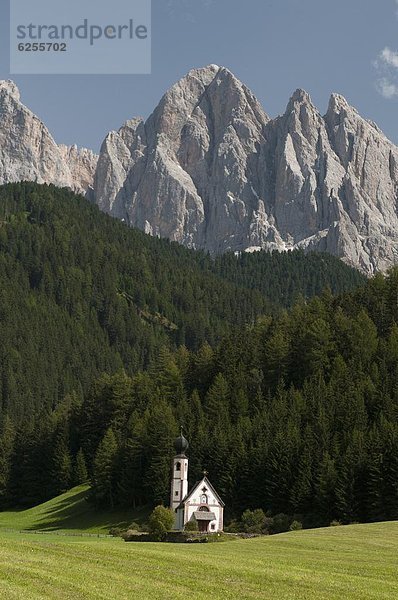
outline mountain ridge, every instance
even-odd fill
[[[397,261],[398,221],[396,208],[398,179],[397,170],[398,150],[372,122],[366,120],[339,94],[331,94],[326,115],[322,116],[304,90],[298,89],[293,94],[284,113],[274,119],[269,118],[253,95],[228,69],[211,66],[193,70],[170,89],[146,122],[141,121],[135,140],[140,142],[140,158],[131,160],[124,174],[120,169],[118,141],[112,147],[102,146],[94,190],[102,209],[153,235],[169,238],[194,248],[203,248],[213,253],[251,249],[284,250],[297,248],[330,252],[369,275],[378,270],[385,271]],[[98,185],[104,162],[109,176],[105,186]],[[118,204],[106,203],[107,196],[118,198]],[[116,179],[119,183],[109,192],[109,183]]]
[[[87,194],[104,211],[152,235],[168,238],[192,248],[200,248],[215,254],[226,252],[262,249],[282,251],[299,248],[333,254],[368,275],[386,270],[398,262],[398,149],[373,122],[365,119],[339,94],[331,94],[326,114],[322,116],[306,91],[299,89],[293,93],[283,114],[271,120],[251,91],[226,68],[210,65],[200,69],[194,69],[169,89],[148,119],[133,118],[105,137],[98,159],[84,150],[80,151],[53,145],[42,131],[49,150],[50,162],[58,167],[39,174],[38,180],[66,186]],[[5,179],[0,166],[0,183],[15,179],[37,177],[37,169],[14,169]],[[6,90],[15,103],[19,97],[15,83],[0,83],[0,94]]]
[[[72,191],[85,194],[91,186],[98,157],[94,152],[85,148],[79,149],[75,146],[58,145],[43,122],[35,115],[21,102],[19,89],[12,80],[0,81],[0,184],[12,183],[24,180],[42,183],[51,183],[60,187],[69,187]]]

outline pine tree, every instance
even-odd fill
[[[206,393],[214,376],[215,363],[214,352],[210,345],[206,342],[201,346],[196,354],[192,358],[191,372],[188,375],[188,381],[190,385],[190,390],[197,389],[202,398]]]
[[[384,423],[382,430],[382,438],[384,442],[384,447],[382,467],[382,491],[383,513],[383,518],[394,520],[398,520],[398,428],[396,424]]]
[[[173,442],[177,434],[177,426],[171,409],[163,399],[152,404],[149,409],[147,415],[145,437],[145,446],[144,450],[146,463],[146,470],[143,481],[143,486],[146,491],[149,501],[153,504],[168,503],[170,480],[170,462],[173,455]]]
[[[57,424],[53,438],[53,443],[51,448],[49,474],[50,490],[51,496],[56,496],[66,491],[70,488],[72,481],[72,463],[68,445],[69,439],[68,425],[65,419]]]
[[[267,461],[266,472],[266,507],[276,513],[284,512],[289,513],[291,508],[290,501],[290,495],[292,484],[292,474],[293,464],[291,460],[291,452],[289,446],[289,442],[283,432],[279,431],[275,437],[270,448]]]
[[[336,482],[336,503],[337,515],[339,519],[346,523],[358,521],[365,521],[367,517],[366,501],[367,495],[366,487],[365,450],[364,437],[362,433],[353,433],[351,442],[346,451],[338,468],[338,476]]]
[[[323,524],[328,525],[336,516],[336,486],[337,474],[334,460],[333,460],[328,452],[325,452],[319,467],[319,471],[316,483],[316,510]]]
[[[16,432],[15,433],[15,428],[10,418],[7,415],[3,421],[0,439],[0,507],[4,508],[10,503],[10,482],[11,460],[13,451]]]
[[[75,485],[79,485],[87,482],[88,478],[88,473],[85,459],[83,450],[80,448],[76,456],[74,470],[73,480]]]
[[[229,422],[228,409],[229,409],[230,393],[228,384],[224,376],[220,372],[215,378],[205,398],[205,411],[208,421],[208,425],[210,429],[218,427],[226,428]]]
[[[382,519],[384,514],[384,510],[382,494],[383,493],[382,468],[383,458],[379,434],[377,430],[373,429],[370,435],[369,444],[366,460],[366,498],[367,520],[374,522]]]
[[[97,506],[108,506],[113,507],[115,498],[114,479],[114,470],[117,451],[117,444],[115,435],[111,426],[106,432],[98,447],[94,461],[92,480],[92,489],[91,496]]]
[[[290,343],[290,339],[283,327],[278,327],[271,337],[266,342],[264,351],[265,363],[265,373],[268,386],[270,386],[273,390],[283,380],[287,378],[290,356],[289,357]]]
[[[144,451],[144,445],[146,441],[146,426],[145,419],[140,416],[138,412],[134,412],[130,419],[125,438],[122,443],[118,456],[116,472],[118,502],[123,505],[136,507],[147,503],[143,482],[147,458]]]
[[[185,393],[182,376],[170,351],[165,348],[161,348],[154,373],[154,378],[161,395],[164,399],[170,403],[175,404],[182,402],[185,398]]]
[[[313,485],[312,460],[309,448],[303,448],[297,466],[297,471],[295,475],[295,480],[291,492],[291,504],[295,513],[305,514],[311,511],[313,498]]]

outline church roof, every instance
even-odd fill
[[[204,477],[203,479],[196,482],[188,493],[177,508],[182,508],[184,505],[191,497],[200,485],[203,484],[207,485],[211,490],[213,494],[223,508],[225,505],[221,498],[207,477]]]
[[[196,520],[209,521],[216,520],[216,516],[213,512],[203,511],[196,511],[192,514],[194,514]]]

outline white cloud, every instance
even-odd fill
[[[386,64],[388,66],[398,69],[398,52],[393,52],[390,48],[386,47],[381,53],[380,56],[380,60]]]
[[[376,82],[376,86],[378,91],[383,97],[387,99],[391,99],[398,96],[398,85],[394,83],[386,78],[382,78]]]
[[[376,88],[379,94],[384,98],[390,100],[398,97],[398,52],[386,46],[380,53],[376,60],[372,63],[377,73]],[[395,0],[396,7],[396,14],[398,18],[398,0]]]
[[[373,66],[377,73],[376,88],[380,95],[389,100],[396,98],[398,98],[398,51],[395,51],[386,46],[380,53],[377,58],[373,63]],[[396,10],[396,14],[398,18],[398,0],[395,0]]]

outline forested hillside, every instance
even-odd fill
[[[0,405],[2,414],[7,414],[16,422],[50,411],[72,390],[81,398],[95,378],[104,372],[114,373],[123,369],[130,375],[150,366],[163,345],[172,349],[182,345],[196,351],[205,341],[213,346],[236,327],[255,322],[259,315],[277,311],[280,303],[287,306],[296,293],[310,296],[327,286],[338,292],[362,284],[363,277],[339,261],[321,255],[308,258],[301,254],[268,256],[263,253],[256,258],[228,256],[215,262],[204,254],[189,251],[176,244],[152,238],[100,213],[97,208],[66,190],[26,183],[0,187]]]
[[[63,426],[71,428],[72,451],[82,447],[93,482],[93,499],[100,505],[118,503],[130,505],[167,501],[169,490],[169,471],[173,439],[181,422],[190,443],[190,480],[198,480],[204,468],[226,502],[228,517],[239,515],[246,508],[261,508],[274,514],[295,515],[308,526],[329,524],[334,518],[344,522],[398,519],[398,273],[397,269],[386,278],[378,276],[358,292],[336,298],[327,293],[307,303],[301,302],[289,312],[273,318],[267,317],[225,338],[216,349],[204,344],[196,353],[181,349],[174,353],[161,351],[156,367],[131,379],[122,374],[102,377],[94,384],[82,405]]]
[[[227,504],[227,518],[239,515],[245,508],[261,508],[274,514],[283,513],[299,517],[307,525],[328,524],[333,518],[346,522],[398,519],[398,269],[385,278],[380,275],[356,292],[335,298],[328,293],[307,303],[301,302],[288,312],[272,317],[266,317],[225,337],[214,349],[205,343],[198,351],[161,349],[150,369],[130,377],[123,372],[98,377],[82,399],[76,394],[67,395],[54,413],[44,412],[36,423],[32,419],[16,429],[6,418],[1,439],[1,504],[32,504],[60,492],[90,476],[92,483],[92,501],[99,506],[152,504],[167,502],[173,441],[181,422],[190,441],[190,480],[197,480],[205,468]]]
[[[229,253],[216,257],[213,268],[218,275],[238,285],[257,290],[273,301],[274,306],[281,307],[290,307],[302,298],[310,298],[320,294],[328,287],[333,293],[339,293],[353,289],[365,281],[356,270],[344,268],[343,264],[334,257],[328,254],[310,253],[306,254],[301,249],[289,252],[281,253],[277,252],[271,253],[264,251],[249,253],[241,253],[237,256]]]
[[[238,515],[247,507],[301,515],[306,523],[325,523],[336,517],[346,521],[396,517],[398,468],[397,457],[398,272],[363,283],[363,278],[342,263],[322,256],[286,255],[225,256],[216,260],[130,229],[65,190],[31,184],[18,184],[0,188],[0,291],[1,365],[0,506],[33,505],[91,477],[93,503],[101,506],[154,504],[167,501],[173,440],[181,423],[190,441],[190,478],[195,481],[205,468],[226,501],[228,518]],[[299,297],[320,290],[326,283],[334,292],[353,290],[334,297],[329,290],[310,301]],[[299,303],[285,312],[273,300],[288,306],[297,295]]]

